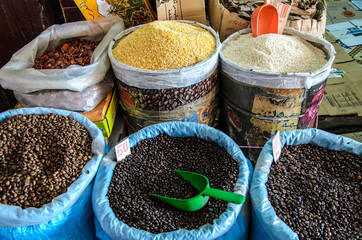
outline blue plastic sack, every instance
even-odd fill
[[[174,122],[165,122],[149,126],[129,136],[130,147],[134,146],[139,142],[146,139],[153,138],[161,134],[167,134],[173,137],[196,137],[218,143],[218,145],[226,149],[229,154],[240,163],[239,170],[239,174],[235,188],[235,192],[246,195],[248,199],[241,205],[229,203],[225,212],[221,215],[219,219],[215,219],[213,224],[202,225],[199,229],[189,230],[182,229],[175,231],[157,234],[153,234],[143,230],[132,228],[119,220],[110,207],[108,198],[106,195],[113,175],[113,171],[116,164],[116,157],[114,148],[103,158],[96,177],[93,192],[93,208],[96,216],[95,220],[97,236],[101,240],[118,239],[180,239],[214,239],[218,238],[223,240],[230,239],[247,239],[248,234],[250,202],[249,196],[247,195],[252,173],[252,167],[250,161],[246,159],[237,144],[229,137],[225,134],[209,126],[196,123]]]
[[[104,155],[105,147],[104,139],[101,131],[89,120],[81,114],[64,110],[60,110],[44,108],[22,108],[20,109],[7,111],[0,114],[0,122],[6,118],[21,114],[47,114],[54,113],[58,115],[71,116],[89,131],[92,141],[92,148],[93,158],[85,165],[79,178],[72,184],[65,193],[60,195],[53,199],[51,203],[46,204],[39,208],[30,207],[25,209],[15,206],[0,204],[0,239],[47,239],[51,240],[62,239],[96,239],[93,220],[94,216],[91,203],[91,195],[94,178],[101,160]]]
[[[251,238],[252,240],[261,239],[265,240],[272,239],[299,239],[297,234],[277,216],[268,198],[266,184],[271,165],[273,161],[272,138],[265,145],[258,158],[253,175],[250,190],[252,206],[252,217]],[[333,134],[317,129],[307,129],[303,130],[294,130],[281,132],[280,137],[280,143],[282,148],[285,145],[292,145],[311,144],[337,151],[344,151],[361,156],[362,154],[362,144],[354,140],[341,136]]]

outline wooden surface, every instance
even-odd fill
[[[60,6],[61,7],[65,23],[66,22],[74,22],[78,21],[85,20],[85,19],[78,7],[73,0],[59,0]]]
[[[0,50],[1,54],[0,63],[0,67],[7,63],[12,55],[14,53],[33,39],[49,26],[53,24],[54,13],[51,10],[46,0],[0,0],[0,31],[2,35],[0,43]]]

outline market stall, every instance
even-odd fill
[[[64,21],[39,31],[38,35],[13,54],[0,70],[0,85],[16,97],[17,104],[0,115],[0,239],[303,239],[358,239],[362,237],[359,213],[361,209],[360,191],[362,152],[362,143],[318,129],[319,111],[326,112],[321,103],[325,96],[331,97],[334,92],[327,88],[336,58],[335,44],[325,39],[326,1],[157,1],[138,0],[134,1],[59,1]],[[263,10],[276,21],[262,21]]]

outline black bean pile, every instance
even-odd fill
[[[131,99],[129,99],[136,108],[141,108],[145,110],[156,111],[170,111],[176,108],[190,103],[205,96],[211,92],[215,88],[217,84],[217,76],[216,72],[208,78],[200,82],[187,87],[178,88],[160,89],[142,89],[129,86],[125,84],[120,81],[117,81],[119,89],[128,93],[131,95]]]
[[[339,152],[308,144],[284,147],[280,157],[276,164],[272,164],[267,184],[267,187],[269,199],[278,217],[288,225],[293,231],[297,233],[300,239],[362,239],[361,198],[362,174],[361,169],[362,157],[345,152]]]
[[[67,191],[68,187],[81,175],[81,171],[85,164],[92,158],[91,147],[92,140],[87,130],[76,121],[69,116],[68,117],[52,114],[31,114],[29,115],[19,115],[9,118],[7,118],[0,122],[0,203],[10,205],[20,206],[24,209],[30,207],[40,207],[46,203],[50,203],[53,198]]]
[[[160,135],[156,137],[141,141],[131,149],[131,154],[116,165],[107,195],[112,209],[118,219],[132,227],[154,233],[168,232],[180,229],[196,229],[203,225],[208,223],[212,224],[214,219],[216,219],[226,210],[227,202],[210,197],[207,205],[199,211],[191,212],[181,211],[149,195],[153,193],[176,198],[188,198],[198,194],[192,186],[177,174],[171,171],[175,169],[195,172],[204,175],[209,179],[211,187],[233,192],[239,171],[238,162],[234,159],[222,148],[215,143],[198,138],[176,138],[165,135]]]

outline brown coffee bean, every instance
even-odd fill
[[[76,121],[69,116],[61,116],[53,114],[31,114],[27,115],[19,115],[9,118],[7,118],[0,122],[0,139],[4,139],[6,135],[6,141],[2,141],[3,146],[3,155],[0,155],[0,203],[19,206],[23,208],[32,207],[40,207],[46,203],[50,203],[53,198],[67,191],[67,188],[80,176],[82,168],[90,158],[84,159],[77,156],[91,155],[91,144],[92,140],[87,130]],[[17,135],[9,134],[9,129],[17,128]],[[69,169],[74,169],[74,171],[69,171]]]
[[[217,77],[215,72],[211,76],[200,82],[187,87],[178,88],[160,89],[143,89],[130,86],[121,82],[117,80],[118,88],[125,92],[129,93],[134,102],[139,102],[139,105],[134,104],[137,109],[139,107],[145,110],[154,111],[170,111],[181,106],[188,104],[207,95],[217,86],[218,82]]]
[[[288,146],[283,148],[280,158],[277,162],[272,164],[267,184],[268,197],[278,217],[288,224],[290,228],[298,234],[300,239],[362,239],[361,224],[362,220],[357,213],[361,212],[361,202],[359,199],[361,184],[357,177],[362,176],[361,167],[362,157],[345,152],[339,152],[324,148],[308,144],[294,146]],[[355,225],[349,223],[356,223]]]

